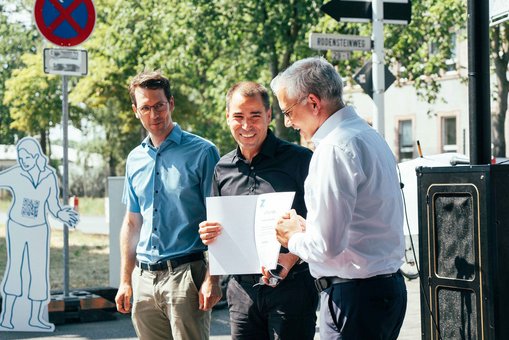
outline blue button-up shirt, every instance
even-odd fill
[[[199,237],[198,226],[200,222],[206,220],[205,198],[210,195],[212,177],[215,165],[219,159],[219,154],[215,146],[210,142],[202,138],[182,130],[176,123],[174,128],[159,148],[155,148],[149,141],[148,137],[128,155],[126,166],[126,176],[123,201],[128,205],[129,212],[141,213],[143,222],[137,247],[137,260],[151,263],[170,258],[206,250]]]

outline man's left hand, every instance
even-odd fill
[[[206,276],[202,285],[199,292],[199,309],[203,311],[207,311],[213,308],[214,305],[219,302],[222,296],[222,293],[219,282],[220,276],[212,276],[207,272]]]

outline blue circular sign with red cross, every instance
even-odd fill
[[[34,15],[37,28],[46,39],[56,45],[67,47],[79,45],[87,39],[91,34],[95,25],[96,17],[95,9],[92,0],[36,0],[34,10]]]

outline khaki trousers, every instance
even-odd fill
[[[204,260],[200,260],[182,265],[176,268],[163,271],[148,271],[135,267],[132,274],[133,294],[133,302],[132,319],[135,330],[139,339],[144,340],[170,339],[179,340],[197,340],[209,338],[210,320],[210,311],[206,312],[199,310],[199,301],[198,292],[206,273],[206,264]]]

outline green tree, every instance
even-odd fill
[[[46,75],[43,71],[42,58],[41,54],[26,53],[21,56],[22,67],[13,70],[11,78],[6,81],[6,89],[3,100],[4,105],[9,107],[10,116],[12,120],[10,127],[23,132],[29,135],[39,135],[41,147],[46,154],[48,154],[47,139],[47,134],[50,128],[60,122],[62,113],[62,95],[61,82],[59,77],[52,75]],[[82,109],[71,106],[69,108],[70,119],[74,122],[75,126],[79,126]]]
[[[7,10],[2,2],[0,2],[0,144],[9,144],[14,143],[17,137],[23,137],[23,132],[11,127],[12,119],[9,112],[9,107],[3,104],[3,100],[6,90],[6,82],[11,76],[14,69],[22,67],[21,55],[30,51],[35,52],[35,42],[37,35],[36,31],[30,27],[28,27],[19,22],[13,22],[10,18],[12,12]]]
[[[412,2],[412,19],[410,24],[405,26],[393,25],[385,25],[386,63],[393,66],[397,77],[397,86],[408,83],[412,83],[420,97],[430,103],[441,100],[446,102],[447,98],[439,98],[440,78],[449,66],[446,62],[453,57],[453,45],[456,38],[466,39],[467,9],[467,2],[463,0],[423,0]],[[506,157],[505,124],[508,105],[509,83],[507,75],[509,59],[509,23],[504,23],[492,27],[490,31],[491,55],[496,82],[496,86],[493,90],[493,96],[495,105],[492,109],[492,142],[494,146],[494,156]],[[336,32],[369,35],[372,26],[364,24],[358,25],[332,24],[330,18],[322,17],[317,28],[319,32]],[[355,61],[344,61],[339,63],[342,70],[354,70],[358,66]],[[369,53],[365,58],[370,58]],[[345,75],[351,74],[347,71]]]
[[[172,81],[176,107],[173,118],[187,130],[201,135],[215,142],[223,153],[230,150],[234,144],[225,123],[225,92],[232,84],[240,80],[256,80],[267,85],[275,75],[299,57],[314,53],[306,47],[305,35],[313,23],[318,21],[318,3],[314,1],[293,0],[284,4],[277,1],[242,1],[234,2],[223,0],[212,1],[196,0],[173,1],[169,3],[147,0],[120,3],[104,0],[98,2],[102,7],[94,35],[86,45],[90,52],[90,74],[80,80],[72,95],[73,103],[83,102],[93,111],[92,115],[104,126],[122,127],[122,133],[130,135],[122,145],[132,147],[140,140],[140,125],[132,113],[126,89],[129,77],[144,69],[161,69]],[[112,121],[109,125],[99,118],[107,102],[119,111],[103,117]],[[282,135],[291,131],[283,128],[283,118],[276,108],[276,133]],[[117,148],[118,158],[125,157],[127,150]],[[114,137],[118,138],[118,132],[113,132]],[[291,137],[297,139],[298,134]]]
[[[307,48],[307,35],[319,21],[321,14],[319,8],[323,1],[305,0],[291,0],[284,2],[272,0],[257,0],[253,1],[238,1],[229,5],[228,20],[231,44],[234,48],[231,59],[235,60],[235,54],[244,68],[243,73],[244,77],[267,84],[280,72],[286,68],[293,62],[299,59],[317,53]],[[273,95],[275,127],[275,131],[278,136],[290,140],[298,140],[298,133],[284,127],[284,119],[275,97]]]

